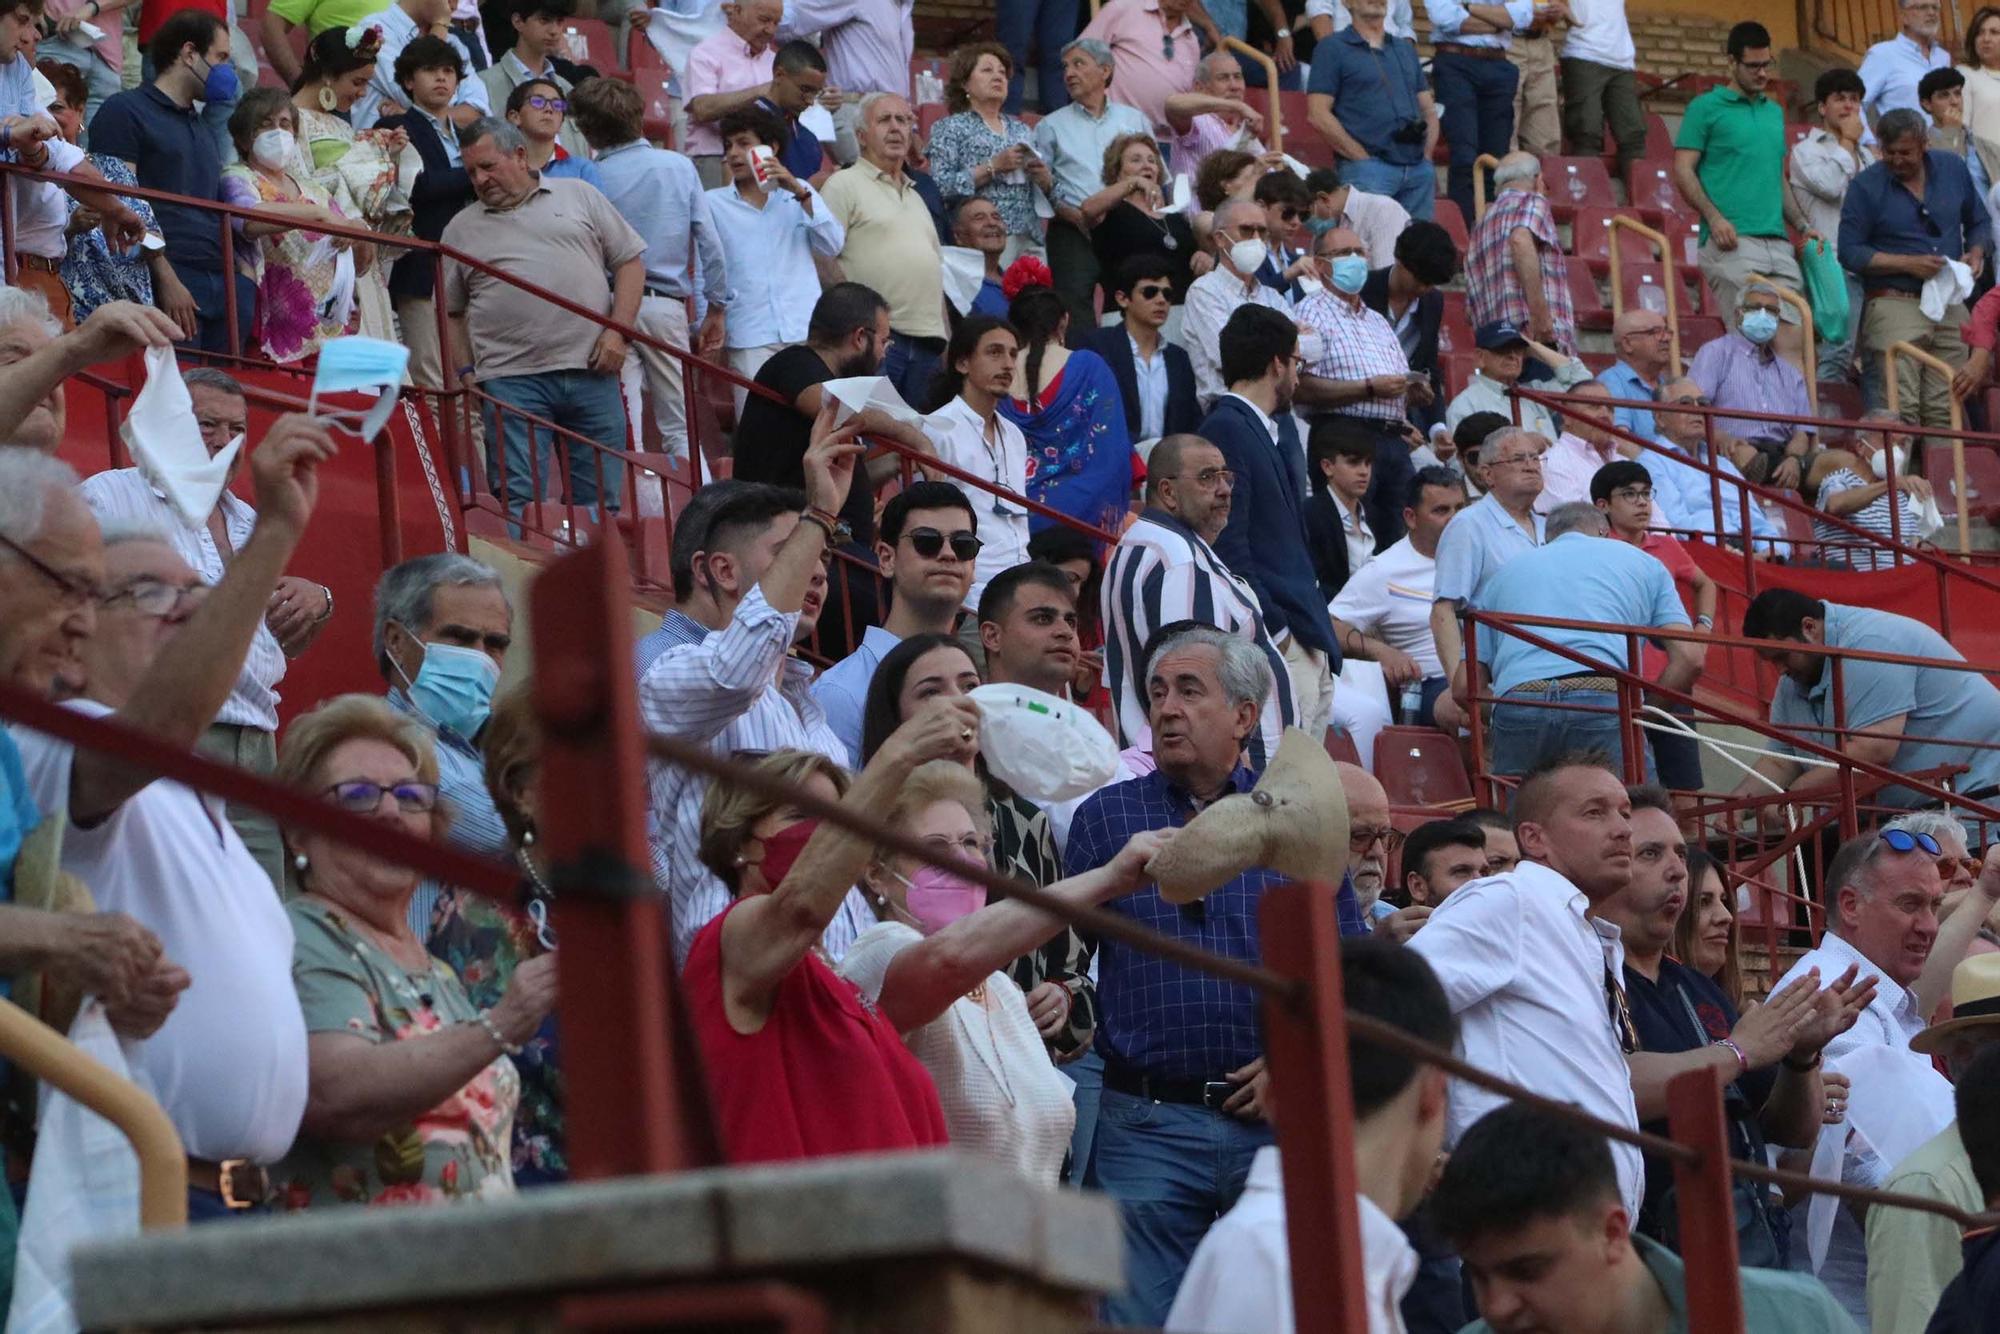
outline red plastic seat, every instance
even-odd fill
[[[1671,281],[1682,283],[1675,293],[1676,315],[1702,313],[1696,293],[1690,291],[1678,270],[1674,270],[1670,279],[1663,275],[1662,266],[1656,262],[1626,262],[1621,265],[1620,286],[1621,309],[1650,308],[1665,312],[1664,282]],[[1645,295],[1648,288],[1655,289],[1656,295]]]
[[[1346,762],[1360,766],[1360,758],[1358,750],[1351,734],[1339,728],[1331,727],[1326,730],[1324,745],[1328,755],[1337,762]]]
[[[674,148],[671,110],[667,87],[672,72],[662,64],[633,69],[632,74],[635,86],[644,103],[643,132],[647,139],[662,147]]]
[[[1574,316],[1578,327],[1595,330],[1610,329],[1612,322],[1611,312],[1598,288],[1594,277],[1586,264],[1578,262],[1567,265],[1568,279]]]
[[[1694,352],[1702,346],[1725,333],[1725,322],[1718,317],[1706,315],[1679,315],[1678,320],[1680,331],[1680,342],[1681,354],[1684,362],[1691,358]]]
[[[928,103],[920,106],[917,113],[919,138],[926,140],[936,123],[950,113],[944,104],[938,103]]]
[[[1975,517],[1991,518],[2000,513],[2000,453],[1968,443],[1965,454],[1967,513]],[[1947,521],[1955,520],[1959,510],[1951,450],[1948,444],[1930,444],[1925,447],[1923,457],[1924,476],[1932,483],[1940,513]]]
[[[1331,145],[1312,126],[1308,117],[1308,94],[1302,91],[1280,90],[1279,103],[1285,135],[1284,139],[1285,151],[1311,168],[1333,168],[1338,166],[1338,157]],[[1248,99],[1262,114],[1266,105],[1263,93],[1254,90]]]
[[[1632,208],[1579,208],[1573,221],[1571,253],[1586,261],[1608,261],[1611,250],[1612,219],[1623,216],[1639,222],[1645,221],[1639,210]],[[1625,228],[1618,228],[1620,255],[1626,260],[1642,262],[1653,259],[1656,254],[1654,246],[1641,234]]]
[[[1591,156],[1587,157],[1544,157],[1542,165],[1551,203],[1559,214],[1585,207],[1614,208],[1619,202],[1602,158]]]
[[[1629,206],[1658,212],[1689,215],[1692,211],[1673,183],[1672,173],[1673,159],[1671,150],[1659,155],[1654,155],[1649,141],[1648,154],[1628,165],[1624,175]]]
[[[1787,538],[1792,542],[1787,558],[1793,563],[1803,563],[1813,560],[1818,553],[1811,522],[1804,512],[1790,506],[1778,507],[1775,515]]]
[[[635,22],[628,33],[625,66],[636,75],[638,71],[651,68],[665,68],[665,61],[647,37],[645,24]]]
[[[1472,800],[1472,785],[1454,738],[1433,727],[1392,726],[1381,729],[1374,742],[1374,774],[1387,790],[1392,805],[1433,806]]]
[[[1441,196],[1434,201],[1434,221],[1446,229],[1458,250],[1462,261],[1469,251],[1469,234],[1465,220],[1456,203]]]
[[[1445,289],[1440,292],[1442,299],[1442,324],[1469,329],[1469,297],[1463,290]]]
[[[586,51],[581,61],[590,65],[605,75],[624,75],[628,73],[627,65],[619,50],[612,27],[601,19],[571,18],[565,21],[565,39],[571,31],[583,39]],[[577,59],[572,50],[570,58]]]
[[[1472,348],[1472,338],[1469,329],[1454,335],[1455,347],[1459,338],[1463,339],[1466,350],[1441,355],[1440,359],[1444,375],[1447,398],[1454,397],[1464,389],[1477,365],[1477,354]]]
[[[1646,136],[1643,157],[1650,159],[1664,158],[1671,161],[1674,151],[1673,137],[1663,117],[1655,112],[1646,112],[1645,116],[1646,124]]]
[[[1865,402],[1859,388],[1849,382],[1820,380],[1816,386],[1821,416],[1831,420],[1859,420],[1865,412]]]

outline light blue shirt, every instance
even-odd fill
[[[412,114],[423,117],[434,126],[448,162],[453,167],[463,167],[462,153],[456,126],[449,118],[439,118],[419,107],[413,109]]]
[[[553,159],[541,169],[542,177],[552,179],[574,179],[583,181],[603,191],[604,185],[601,173],[595,163],[589,159],[578,155],[571,155],[557,159]]]
[[[1157,439],[1164,434],[1164,414],[1169,392],[1169,378],[1164,356],[1165,342],[1158,344],[1152,357],[1149,361],[1128,333],[1133,359],[1136,392],[1140,400],[1140,439]]]
[[[1923,112],[1916,92],[1920,81],[1930,71],[1952,66],[1952,53],[1942,44],[1933,42],[1927,55],[1908,35],[1900,33],[1868,49],[1858,71],[1865,87],[1862,108],[1866,119],[1873,121],[1886,111],[1902,108]]]
[[[685,299],[694,287],[689,270],[689,240],[692,233],[704,295],[710,304],[727,306],[733,300],[724,253],[697,170],[685,155],[637,140],[601,151],[596,164],[603,193],[645,240],[646,289],[651,294]]]
[[[837,258],[845,242],[845,229],[808,182],[799,183],[809,193],[810,210],[783,191],[768,192],[762,206],[744,198],[733,183],[706,192],[709,207],[736,293],[727,315],[726,345],[734,349],[805,341],[812,308],[822,287],[813,257]]]
[[[813,684],[811,694],[826,715],[827,725],[847,747],[851,768],[860,769],[866,698],[873,678],[883,658],[901,642],[901,638],[878,626],[867,627],[860,644],[852,653],[823,672]]]
[[[1035,150],[1050,166],[1055,182],[1054,203],[1076,206],[1103,188],[1102,174],[1104,153],[1113,141],[1124,134],[1151,134],[1152,128],[1146,116],[1135,108],[1107,98],[1102,115],[1093,118],[1080,103],[1072,102],[1043,118],[1035,128]]]
[[[1672,493],[1671,510],[1693,529],[1713,532],[1715,502],[1710,476],[1700,468],[1674,459],[1699,459],[1664,437],[1656,437],[1654,442],[1673,456],[1644,451],[1638,460],[1652,475],[1655,489]],[[1743,531],[1741,487],[1725,481],[1721,485],[1723,535],[1741,539]],[[1753,494],[1749,508],[1751,539],[1777,539],[1781,533]],[[1733,462],[1725,456],[1717,458],[1716,467],[1726,477],[1741,483],[1743,475]]]
[[[439,790],[452,815],[446,837],[448,844],[472,853],[503,860],[511,856],[511,847],[505,826],[485,784],[484,757],[477,744],[448,729],[434,727],[401,688],[391,688],[386,697],[390,706],[424,724],[434,733]],[[428,939],[433,911],[443,887],[433,880],[424,879],[411,900],[408,921],[419,939]]]
[[[1688,627],[1690,621],[1665,564],[1656,557],[1626,542],[1571,531],[1512,560],[1494,575],[1479,603],[1484,611],[1654,627]],[[1576,660],[1482,625],[1479,630],[1481,658],[1492,678],[1494,692],[1500,695],[1526,682],[1574,675],[1590,669]],[[1626,634],[1539,626],[1531,632],[1611,668],[1630,667]]]
[[[1439,600],[1449,599],[1484,608],[1487,586],[1502,567],[1519,556],[1542,546],[1545,523],[1543,514],[1532,513],[1533,538],[1500,505],[1490,492],[1455,515],[1442,533],[1437,546],[1434,597]]]
[[[0,118],[21,115],[40,115],[42,110],[35,96],[32,78],[32,67],[25,57],[17,54],[9,63],[0,66]],[[14,156],[10,149],[8,157]]]
[[[1615,398],[1657,400],[1660,386],[1645,382],[1636,370],[1621,361],[1595,377]],[[1619,408],[1614,410],[1613,422],[1619,427],[1647,439],[1657,435],[1654,414],[1649,409]]]
[[[1488,47],[1505,50],[1511,46],[1511,34],[1486,34],[1460,35],[1458,31],[1470,14],[1466,0],[1425,0],[1425,9],[1432,26],[1433,43],[1449,43],[1471,47]],[[1518,31],[1530,27],[1534,18],[1533,0],[1508,0],[1503,6]]]

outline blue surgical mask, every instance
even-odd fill
[[[477,737],[491,712],[491,702],[501,671],[490,655],[480,650],[454,645],[426,643],[424,660],[414,680],[408,682],[408,693],[413,703],[434,725],[469,741]]]
[[[1336,218],[1321,218],[1308,214],[1304,220],[1304,225],[1312,236],[1316,238],[1339,225],[1340,220]]]
[[[407,347],[390,341],[358,335],[336,338],[321,345],[308,405],[308,413],[320,416],[328,424],[351,430],[364,441],[371,440],[386,422],[398,399],[398,391],[411,354]],[[381,395],[367,411],[331,410],[319,414],[317,399],[322,395],[377,388]]]
[[[232,63],[226,59],[220,63],[207,66],[203,87],[202,100],[209,104],[220,104],[234,101],[239,97],[241,89],[240,80]]]
[[[1753,343],[1761,346],[1771,341],[1780,325],[1777,313],[1767,310],[1759,309],[1745,312],[1740,325],[1741,332]]]
[[[1351,295],[1361,292],[1370,273],[1367,256],[1363,255],[1343,255],[1330,260],[1329,271],[1332,284],[1339,292]]]

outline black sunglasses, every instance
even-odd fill
[[[1141,284],[1134,289],[1134,295],[1140,299],[1152,299],[1162,296],[1170,295],[1171,289],[1169,285],[1163,284]]]
[[[947,535],[933,528],[921,527],[909,531],[905,536],[916,554],[926,559],[937,558],[948,541],[954,559],[970,563],[983,547],[983,541],[970,530],[959,530]]]

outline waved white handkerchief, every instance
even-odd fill
[[[1972,292],[1973,278],[1969,266],[1958,260],[1946,260],[1944,267],[1925,282],[1920,297],[1920,308],[1925,317],[1933,322],[1942,320],[1946,309],[1952,304],[1963,301]]]
[[[1846,1178],[1845,1161],[1871,1153],[1884,1172],[1905,1159],[1955,1118],[1952,1087],[1925,1056],[1886,1045],[1863,1045],[1826,1064],[1828,1069],[1850,1076],[1851,1090],[1844,1124],[1824,1127],[1812,1164],[1813,1175]],[[1816,1194],[1808,1207],[1807,1252],[1816,1274],[1824,1263],[1838,1199]]]
[[[821,386],[823,394],[831,394],[838,405],[835,420],[836,427],[865,409],[874,409],[883,412],[894,420],[920,426],[923,416],[906,404],[889,380],[882,376],[849,377],[825,382]]]
[[[1283,155],[1285,164],[1302,180],[1309,175],[1310,169],[1306,164],[1287,153]]]
[[[940,248],[945,296],[961,316],[968,315],[985,279],[985,255],[968,247],[944,246]]]
[[[1174,178],[1169,205],[1162,211],[1168,213],[1185,213],[1190,211],[1194,202],[1194,198],[1191,177],[1186,173],[1182,173]]]
[[[166,498],[186,525],[196,529],[205,523],[220,496],[241,443],[240,437],[211,457],[202,438],[189,395],[171,347],[150,349],[145,353],[146,379],[120,427],[120,434],[143,477]]]
[[[797,122],[800,126],[810,131],[824,144],[831,144],[835,139],[837,131],[832,114],[824,105],[816,102],[798,115]]]
[[[1076,704],[1039,690],[1014,684],[992,684],[975,688],[969,695],[982,711],[980,751],[989,771],[1022,795],[1037,801],[1063,801],[1089,793],[1111,782],[1117,771],[1118,745],[1095,717]]]
[[[673,73],[676,84],[684,77],[688,57],[694,46],[723,28],[725,21],[720,9],[720,0],[664,0],[646,12],[646,37]]]

